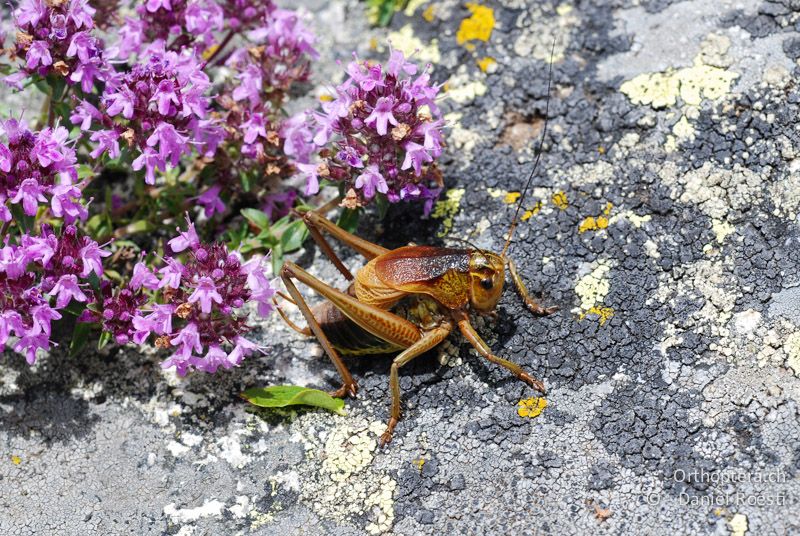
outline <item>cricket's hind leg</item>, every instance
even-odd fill
[[[333,396],[356,395],[357,386],[351,374],[293,281],[295,279],[307,285],[339,309],[358,326],[398,348],[407,348],[415,344],[422,336],[417,326],[400,317],[380,308],[360,302],[356,298],[330,286],[316,278],[292,262],[287,261],[281,269],[280,276],[287,290],[305,318],[310,330],[316,337],[342,378],[343,385]]]
[[[392,398],[390,417],[385,431],[380,437],[380,445],[384,446],[391,441],[394,430],[401,416],[401,396],[399,380],[399,369],[410,361],[441,343],[451,332],[453,328],[452,323],[447,322],[425,333],[420,340],[399,354],[392,362],[390,373],[390,387]]]

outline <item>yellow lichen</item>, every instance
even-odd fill
[[[438,201],[435,205],[431,217],[436,218],[443,219],[443,228],[441,232],[437,233],[437,236],[443,237],[449,234],[452,229],[454,216],[459,212],[461,201],[465,193],[465,189],[452,189],[447,192],[444,200]]]
[[[319,100],[322,102],[331,102],[335,99],[334,98],[332,95],[328,94],[323,94],[319,96]]]
[[[537,418],[544,410],[547,407],[548,403],[546,399],[542,397],[533,397],[528,399],[520,400],[518,404],[517,412],[520,417],[529,418]]]
[[[482,72],[486,72],[493,65],[497,63],[495,59],[487,56],[478,61],[478,65]]]
[[[508,193],[507,191],[502,189],[496,188],[487,188],[487,191],[491,197],[496,198],[502,197],[507,195]]]
[[[542,206],[542,202],[540,199],[532,208],[525,211],[521,217],[521,221],[526,221],[530,219],[534,215],[538,214],[541,210]]]
[[[412,465],[416,466],[419,472],[421,473],[423,469],[424,465],[426,461],[423,457],[418,459],[412,460]]]
[[[15,455],[11,455],[11,460],[13,464],[18,465],[20,464],[22,460],[19,456]]]
[[[423,19],[430,23],[434,21],[435,16],[434,5],[431,5],[423,11],[422,15]]]
[[[567,196],[565,192],[561,191],[557,191],[552,195],[551,200],[552,204],[556,206],[559,210],[566,210],[569,204]]]
[[[737,513],[727,522],[731,530],[731,536],[744,536],[747,532],[749,528],[748,525],[748,521],[747,517],[743,514]]]
[[[594,306],[582,313],[581,312],[580,319],[582,320],[588,315],[592,314],[597,315],[600,326],[603,326],[614,314],[613,308],[600,306]]]
[[[609,217],[612,207],[612,203],[608,202],[602,214],[598,216],[588,216],[579,224],[579,233],[583,233],[590,230],[594,231],[598,230],[607,229],[609,222]]]
[[[495,26],[495,21],[493,9],[476,3],[467,3],[466,6],[471,12],[471,16],[462,21],[456,36],[457,42],[460,46],[473,40],[488,41]]]
[[[518,200],[522,193],[518,192],[507,192],[504,197],[503,202],[507,204],[514,204]]]

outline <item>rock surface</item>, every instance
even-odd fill
[[[624,0],[551,3],[507,0],[477,5],[413,0],[386,31],[368,28],[361,2],[306,0],[305,5],[321,40],[317,95],[342,76],[331,58],[347,59],[352,49],[364,57],[383,58],[387,31],[395,47],[414,49],[448,91],[449,150],[443,166],[449,192],[431,220],[418,220],[418,207],[395,207],[380,225],[371,215],[362,220],[363,234],[391,248],[413,241],[442,244],[441,234],[470,239],[485,249],[500,250],[514,207],[510,203],[529,171],[545,113],[550,46],[556,40],[547,140],[538,174],[511,252],[531,290],[561,310],[543,319],[530,316],[510,289],[500,303],[498,320],[481,322],[480,332],[497,352],[524,365],[550,388],[541,414],[518,406],[536,393],[471,352],[460,338],[403,368],[404,416],[388,449],[375,446],[388,414],[388,358],[350,361],[361,391],[342,417],[316,411],[254,413],[236,395],[248,387],[289,382],[329,389],[339,384],[316,342],[298,337],[275,318],[259,328],[272,352],[235,371],[179,379],[161,371],[156,357],[119,350],[71,359],[55,353],[30,369],[18,355],[5,355],[0,368],[0,534],[404,534],[787,534],[799,532],[800,401],[800,151],[798,71],[800,15],[796,1]],[[310,244],[298,261],[329,282],[337,275]]]

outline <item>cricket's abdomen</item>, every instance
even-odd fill
[[[313,313],[321,327],[335,349],[343,355],[350,356],[357,356],[374,355],[398,352],[405,348],[384,340],[367,331],[351,320],[330,302],[326,301],[314,307]]]

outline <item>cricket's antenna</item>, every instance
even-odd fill
[[[544,122],[543,130],[540,139],[539,147],[535,159],[534,164],[518,202],[514,217],[510,226],[507,239],[501,254],[504,258],[511,242],[518,220],[519,214],[524,202],[528,190],[531,184],[540,161],[543,145],[545,139],[549,117],[549,112],[550,96],[552,77],[554,50],[556,42],[555,36],[551,48],[551,54],[548,75],[547,93]]]

